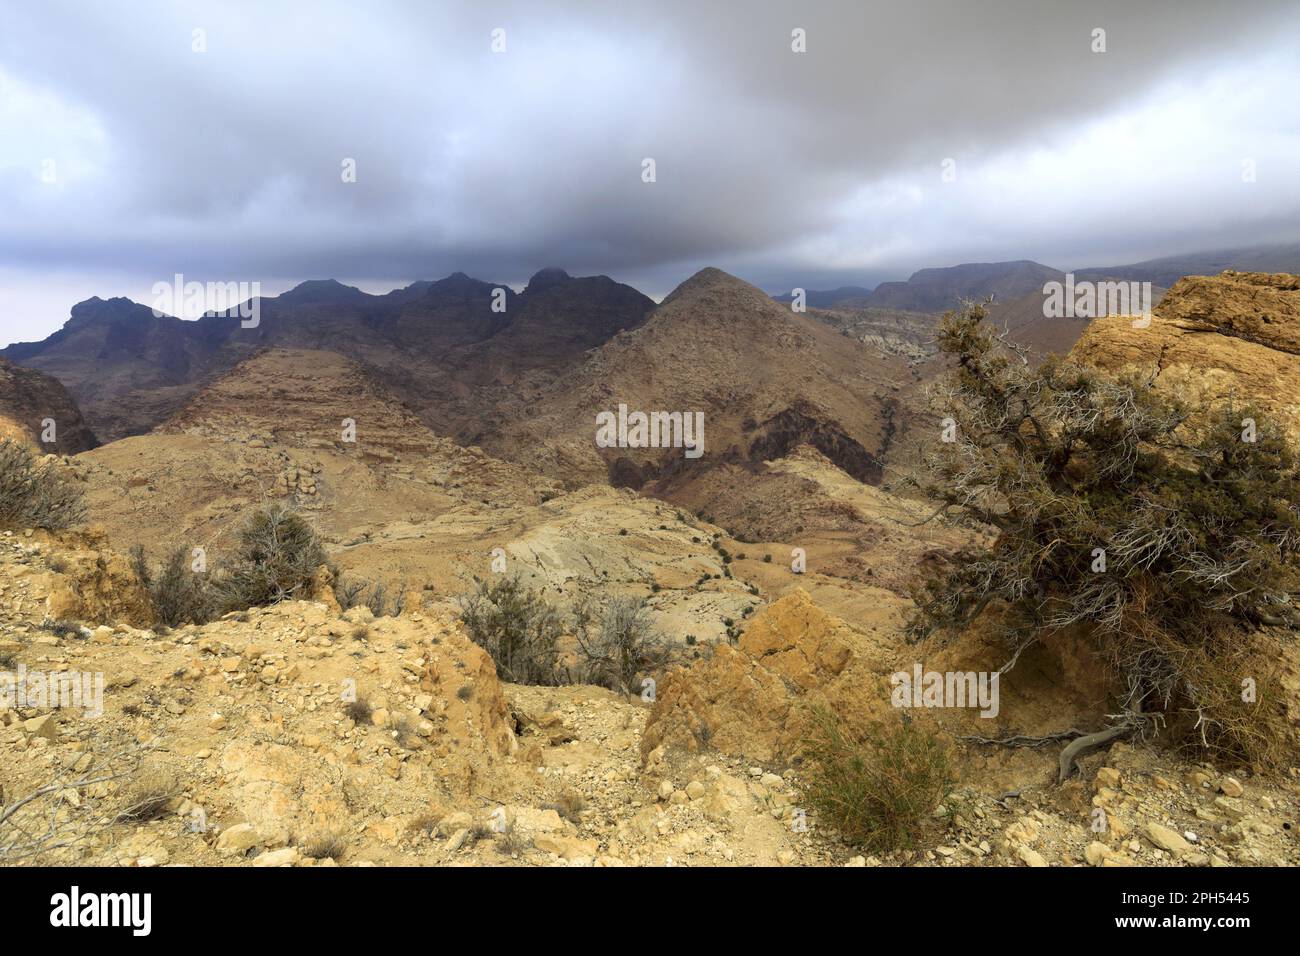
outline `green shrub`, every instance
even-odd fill
[[[0,443],[0,530],[17,530],[31,528],[62,530],[81,521],[85,514],[83,494],[51,465],[41,463],[34,452],[24,444],[4,438]]]
[[[949,746],[918,720],[900,716],[870,727],[865,734],[854,734],[829,711],[815,712],[813,736],[805,743],[806,777],[805,796],[821,821],[836,828],[847,842],[878,852],[917,847],[932,824],[933,811],[956,784]]]

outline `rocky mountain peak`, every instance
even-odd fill
[[[532,276],[525,290],[525,294],[534,294],[565,283],[572,278],[564,269],[557,267],[547,267],[541,269]]]

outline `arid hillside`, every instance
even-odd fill
[[[449,378],[421,412],[404,399],[422,380],[341,348],[260,346],[166,399],[172,411],[149,432],[43,462],[85,494],[86,525],[55,532],[13,527],[0,536],[0,651],[6,669],[103,676],[102,714],[26,702],[0,707],[4,799],[57,781],[58,818],[78,839],[29,861],[122,865],[624,865],[1219,866],[1300,863],[1290,824],[1300,809],[1295,773],[1212,761],[1157,736],[1087,741],[1115,712],[1124,687],[1081,628],[1023,649],[1009,669],[1003,622],[994,614],[961,631],[920,636],[912,626],[919,579],[996,540],[990,527],[936,519],[934,503],[891,491],[905,450],[939,440],[916,363],[854,339],[714,269],[695,275],[641,321],[622,286],[545,270],[507,304],[508,325],[478,319],[491,291],[462,276],[408,290],[406,299],[460,301],[461,318],[439,347]],[[1147,328],[1117,317],[1092,324],[1072,354],[1096,368],[1133,369],[1201,402],[1233,395],[1294,426],[1285,397],[1300,390],[1295,277],[1228,274],[1176,284]],[[817,740],[827,711],[853,724],[916,726],[951,757],[952,782],[920,818],[917,845],[864,849],[820,810]],[[632,602],[666,653],[635,660],[630,683],[510,683],[462,603],[478,579],[517,582],[546,609],[567,674],[585,674],[579,607]],[[133,546],[151,567],[200,547],[213,578],[235,567],[249,516],[283,505],[318,534],[324,561],[288,599],[165,627],[157,618],[159,574],[143,580]],[[615,407],[705,413],[704,452],[596,445],[596,414]],[[898,724],[896,677],[916,673],[1000,675],[990,707],[939,706]],[[1290,729],[1300,727],[1300,659],[1292,632],[1271,626],[1251,638],[1269,649],[1268,704]],[[353,294],[327,284],[301,287],[294,309],[344,317]],[[616,308],[592,308],[564,327],[566,311],[608,298]],[[455,436],[429,427],[429,419],[461,423]]]
[[[1295,386],[1300,379],[1300,279],[1286,274],[1226,272],[1218,276],[1187,277],[1178,281],[1167,293],[1148,325],[1129,317],[1108,317],[1093,324],[1076,344],[1072,354],[1075,359],[1113,372],[1154,376],[1157,384],[1195,409],[1217,401],[1234,401],[1244,408],[1249,406],[1274,418],[1294,441],[1300,440],[1300,394]]]
[[[888,447],[897,409],[892,395],[906,375],[904,362],[842,337],[822,324],[775,302],[755,287],[715,269],[705,269],[680,285],[639,328],[620,334],[592,353],[569,375],[551,385],[518,418],[504,419],[483,440],[484,447],[505,457],[525,456],[536,467],[569,483],[600,480],[673,498],[672,489],[701,471],[732,463],[757,471],[763,461],[782,457],[803,443],[811,445],[856,479],[870,483],[880,479],[880,457]],[[702,413],[706,427],[702,455],[688,458],[683,447],[596,447],[597,415],[617,411],[621,404],[630,412]]]

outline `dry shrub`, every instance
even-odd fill
[[[390,721],[386,729],[395,742],[404,750],[413,750],[422,746],[423,742],[417,731],[416,720],[407,714],[398,712],[390,716]]]
[[[122,784],[118,791],[119,810],[117,820],[138,824],[158,819],[167,814],[172,801],[182,793],[182,788],[173,772],[157,766],[146,766]]]
[[[345,578],[336,573],[333,587],[335,596],[344,611],[361,605],[367,607],[374,617],[400,616],[404,608],[405,596],[400,587],[390,601],[389,585],[382,581],[370,581],[350,575]]]
[[[82,493],[51,464],[40,462],[36,454],[24,444],[11,439],[2,439],[0,443],[0,530],[18,530],[30,528],[61,530],[80,522],[86,513]]]
[[[613,690],[633,693],[638,689],[637,678],[667,665],[674,657],[672,645],[651,625],[644,601],[628,598],[613,598],[599,614],[588,602],[579,603],[574,610],[574,631],[581,655],[579,679],[584,683],[596,684]]]
[[[365,697],[358,697],[357,699],[349,702],[345,708],[345,715],[359,725],[369,725],[372,721],[373,708]]]
[[[192,570],[189,551],[184,545],[172,551],[156,574],[149,569],[143,548],[137,544],[131,551],[132,563],[137,577],[148,593],[156,622],[167,627],[176,627],[186,623],[203,624],[213,617],[213,598],[208,580],[205,576]]]
[[[1188,685],[1182,697],[1188,704],[1177,716],[1173,735],[1184,748],[1223,763],[1247,764],[1259,772],[1283,770],[1290,764],[1293,755],[1289,750],[1290,731],[1282,698],[1281,652],[1276,640],[1261,634],[1245,635],[1235,632],[1213,635],[1204,647],[1171,646],[1168,650]]]
[[[517,830],[511,830],[505,833],[497,834],[492,844],[493,848],[502,855],[515,858],[524,856],[533,844],[531,838]]]
[[[81,750],[55,759],[44,776],[24,789],[13,790],[16,780],[0,780],[0,866],[35,860],[45,865],[71,865],[79,855],[81,844],[96,841],[120,818],[117,809],[152,813],[158,810],[157,797],[163,792],[174,792],[170,786],[133,784],[136,775],[148,771],[144,761],[151,751],[127,734],[113,739],[97,736],[93,731]],[[118,792],[104,796],[108,784],[117,784]]]
[[[315,860],[329,859],[340,862],[346,854],[347,848],[346,840],[342,834],[336,831],[327,831],[311,837],[303,846],[303,855]]]
[[[870,727],[863,733],[856,733],[827,710],[813,713],[813,731],[803,750],[807,762],[805,795],[821,820],[837,829],[846,841],[877,852],[916,848],[931,826],[933,811],[954,787],[955,779],[950,748],[930,727],[915,719],[901,715]]]

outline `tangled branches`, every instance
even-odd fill
[[[973,519],[998,531],[992,547],[963,553],[947,572],[928,581],[919,593],[915,633],[965,625],[991,604],[997,604],[1014,654],[1068,628],[1084,628],[1129,688],[1121,704],[1127,721],[1156,710],[1190,713],[1205,742],[1234,723],[1209,705],[1232,696],[1209,683],[1239,684],[1261,668],[1235,653],[1259,625],[1300,623],[1292,598],[1300,589],[1296,561],[1300,543],[1300,475],[1279,429],[1262,415],[1225,400],[1195,413],[1156,391],[1152,380],[1114,379],[1054,357],[1032,369],[986,325],[983,305],[970,304],[946,317],[938,337],[941,350],[956,359],[956,376],[940,397],[950,434],[930,463],[933,479],[924,489],[942,504],[939,513]],[[1239,674],[1217,666],[1228,659],[1248,670]]]

